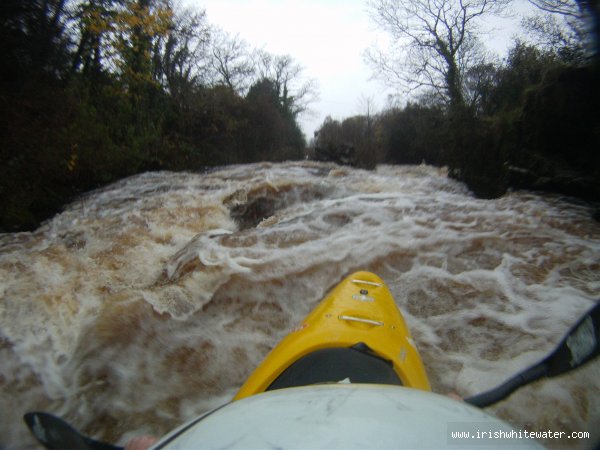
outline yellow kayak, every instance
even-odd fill
[[[421,359],[404,320],[389,290],[383,281],[373,273],[363,271],[352,274],[336,286],[306,318],[270,352],[256,370],[248,378],[234,398],[237,400],[270,390],[332,382],[367,383],[397,385],[430,391],[430,384]]]

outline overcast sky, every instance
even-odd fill
[[[378,41],[385,39],[383,35],[376,31],[368,16],[365,0],[186,0],[186,4],[198,9],[205,8],[209,23],[220,27],[231,34],[238,34],[252,46],[262,48],[273,54],[288,54],[305,68],[304,75],[317,81],[320,99],[312,104],[313,114],[300,116],[299,121],[308,140],[328,114],[337,120],[364,112],[361,99],[370,98],[374,101],[376,111],[383,109],[386,105],[388,94],[392,93],[381,82],[370,80],[372,73],[363,58],[364,51]],[[511,35],[518,31],[518,16],[512,21],[501,21],[496,24],[498,30],[489,41],[500,52],[510,41]],[[516,6],[525,5],[527,0],[515,0]]]

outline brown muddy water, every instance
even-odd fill
[[[547,354],[582,313],[600,297],[600,223],[593,221],[591,207],[556,196],[514,192],[496,200],[476,200],[463,185],[447,178],[445,171],[425,166],[402,167],[380,166],[374,173],[317,162],[238,165],[204,174],[150,173],[126,179],[83,197],[33,233],[0,234],[0,448],[23,449],[37,448],[20,418],[28,410],[45,410],[62,416],[86,434],[117,444],[138,433],[163,434],[194,416],[228,401],[269,350],[319,302],[329,289],[354,270],[372,270],[386,281],[407,321],[436,391],[467,396],[487,390]],[[599,360],[571,374],[525,387],[488,411],[523,430],[594,431],[600,427],[600,364]],[[550,447],[590,447],[591,441],[542,441]]]

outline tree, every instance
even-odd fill
[[[462,109],[466,104],[465,94],[463,85],[465,74],[471,67],[482,63],[483,59],[477,33],[477,20],[487,15],[501,13],[509,4],[511,0],[476,0],[466,1],[444,0],[374,0],[369,3],[372,20],[390,35],[391,47],[389,51],[373,49],[366,54],[367,60],[373,67],[377,75],[390,85],[399,85],[410,92],[425,88],[434,90],[438,98],[448,105],[451,109]]]
[[[585,30],[582,26],[582,22],[570,16],[559,16],[555,14],[548,13],[544,13],[524,18],[522,22],[522,26],[528,33],[533,42],[539,47],[555,54],[565,63],[573,65],[581,65],[587,63],[586,51],[584,47],[587,39]]]
[[[469,105],[476,116],[480,116],[489,112],[491,102],[497,87],[498,71],[497,65],[492,63],[483,63],[469,68],[464,75],[464,82],[465,96]]]
[[[594,47],[594,55],[597,62],[600,60],[600,0],[577,0],[580,7],[586,11],[590,18],[592,29],[592,39]]]
[[[581,11],[577,1],[573,0],[529,0],[529,2],[538,8],[544,11],[557,14],[579,18],[581,14]]]
[[[302,151],[305,146],[304,137],[294,117],[287,113],[280,101],[278,89],[274,82],[264,77],[251,86],[246,97],[248,112],[247,140],[245,140],[246,152],[246,161],[298,159],[302,156]]]
[[[374,98],[371,96],[366,96],[365,94],[361,94],[358,100],[358,106],[361,113],[363,113],[366,119],[367,129],[370,135],[373,125],[375,116],[376,104]]]
[[[258,62],[257,73],[259,80],[266,79],[271,81],[276,91],[280,103],[286,113],[295,118],[301,113],[307,111],[309,104],[313,102],[318,96],[317,92],[316,81],[313,79],[306,79],[303,75],[303,67],[294,61],[290,55],[273,55],[263,51],[257,51]]]
[[[73,72],[81,72],[90,78],[94,78],[104,72],[117,75],[124,84],[132,89],[137,89],[140,85],[155,82],[157,73],[153,68],[153,57],[170,30],[174,30],[173,10],[169,0],[86,0],[79,4],[75,12],[78,41],[77,49],[73,57]]]
[[[204,13],[182,9],[178,0],[1,0],[0,5],[0,45],[5,63],[0,69],[0,158],[4,163],[0,168],[0,231],[35,227],[78,193],[140,171],[162,169],[195,169],[206,165],[301,158],[306,143],[295,117],[306,108],[315,87],[304,75],[301,67],[289,56],[281,57],[253,51],[238,37],[224,36],[209,25]]]
[[[153,55],[153,65],[154,77],[177,102],[183,102],[196,89],[207,82],[209,68],[207,63],[211,38],[210,27],[207,22],[205,11],[196,12],[185,9],[173,11],[173,18],[172,23],[165,35],[159,36],[154,46]]]
[[[447,125],[444,113],[440,108],[408,103],[404,108],[394,108],[387,110],[380,115],[377,125],[378,133],[378,139],[383,152],[385,162],[397,164],[419,164],[423,162],[436,165],[443,165],[448,163],[444,160],[443,150],[448,141]]]
[[[159,0],[125,0],[123,9],[116,14],[114,28],[115,40],[114,44],[117,52],[116,63],[120,77],[130,91],[135,91],[155,82],[152,67],[152,51],[156,41],[167,35],[168,31],[172,26],[172,10],[169,5],[163,3]]]
[[[346,143],[342,131],[342,127],[340,122],[327,116],[322,124],[315,134],[314,151],[314,159],[318,161],[332,161],[340,164],[351,165],[355,163],[355,151],[352,145]]]
[[[572,32],[574,32],[581,37],[586,34],[592,44],[593,54],[596,59],[600,59],[600,0],[530,0],[528,1],[542,11],[553,14],[555,16],[561,16],[567,23]],[[529,28],[539,32],[540,30],[551,36],[556,34],[556,25],[545,27],[544,22],[538,19],[530,22]],[[585,33],[585,28],[589,29],[590,33]],[[560,38],[564,37],[561,33]]]
[[[251,53],[246,42],[238,35],[232,36],[221,30],[217,29],[213,33],[212,40],[210,62],[213,84],[223,84],[233,91],[239,94],[246,93],[252,81],[254,74],[254,66],[251,60]]]
[[[109,53],[106,42],[111,31],[113,18],[115,13],[114,6],[115,0],[88,0],[78,5],[74,15],[76,19],[76,28],[79,36],[78,40],[77,49],[74,55],[72,65],[72,72],[81,72],[92,78],[97,78],[101,74],[105,67],[105,53]]]
[[[63,76],[68,66],[69,48],[71,44],[67,30],[69,14],[67,0],[4,0],[0,6],[0,48],[2,52],[3,62],[0,71],[0,81],[15,86],[22,84],[26,79],[39,78],[55,79]]]
[[[328,116],[316,133],[314,144],[314,159],[322,161],[331,161],[341,164],[373,169],[380,160],[378,150],[376,146],[374,128],[375,119],[371,116],[372,100],[366,99],[368,115],[358,115],[347,118],[340,123]]]

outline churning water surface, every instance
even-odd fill
[[[149,173],[129,178],[83,197],[33,233],[0,234],[0,447],[15,449],[36,448],[20,417],[28,410],[45,410],[63,416],[86,434],[118,443],[139,432],[161,435],[187,419],[229,400],[265,355],[289,331],[345,276],[358,269],[372,270],[386,281],[407,321],[430,377],[434,391],[468,396],[489,389],[547,354],[576,320],[600,295],[600,223],[593,220],[590,207],[556,196],[514,192],[496,200],[476,200],[461,183],[448,179],[444,171],[426,166],[412,167],[381,166],[372,172],[319,163],[305,162],[232,166],[205,174]],[[592,431],[600,424],[600,362],[594,362],[575,372],[521,389],[489,411],[523,430]],[[586,442],[548,441],[547,446],[586,446]]]

